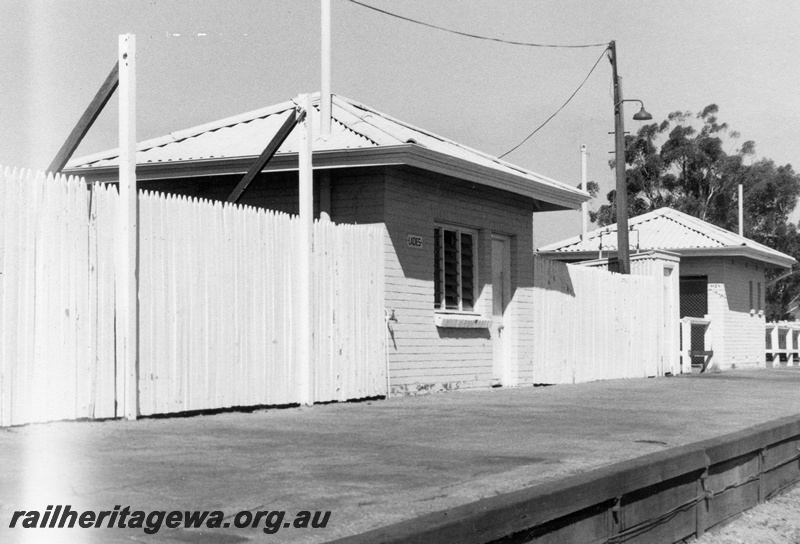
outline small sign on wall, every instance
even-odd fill
[[[423,237],[419,235],[407,234],[407,246],[418,249],[423,249]]]

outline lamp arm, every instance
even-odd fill
[[[643,109],[644,107],[642,100],[636,99],[622,99],[624,100],[620,100],[617,104],[616,102],[615,107],[625,102],[638,102]]]

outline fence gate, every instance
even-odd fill
[[[704,318],[708,313],[708,294],[707,290],[708,280],[707,276],[685,276],[680,278],[680,318],[689,317],[693,317]],[[703,327],[692,327],[691,331],[691,344],[690,349],[693,351],[705,351],[705,346],[704,342],[705,334]],[[703,357],[692,357],[692,364],[703,364]]]

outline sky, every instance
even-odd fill
[[[266,106],[320,89],[320,1],[313,0],[1,0],[0,15],[0,166],[45,169],[116,62],[119,34],[135,33],[137,54],[137,131],[139,141]],[[800,168],[800,32],[800,2],[789,0],[671,0],[667,1],[607,0],[600,2],[560,0],[363,0],[371,5],[419,20],[465,32],[509,40],[570,45],[616,42],[625,98],[640,99],[657,122],[676,110],[698,112],[711,102],[720,106],[719,118],[741,133],[740,141],[755,140],[757,155]],[[391,18],[343,0],[332,0],[332,91],[417,126],[496,156],[514,147],[561,106],[585,78],[604,48],[560,49],[520,47],[462,37]],[[615,181],[607,162],[612,158],[614,121],[610,63],[603,59],[571,102],[543,128],[505,160],[576,187],[581,181],[580,146],[587,145],[589,179],[599,183],[602,195],[589,206],[597,210]],[[538,246],[580,233],[579,211],[536,213],[533,242]],[[115,95],[76,153],[76,157],[117,146],[117,107]],[[641,124],[631,118],[639,105],[627,104],[625,129],[634,132]]]

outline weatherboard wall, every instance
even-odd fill
[[[273,211],[296,215],[299,211],[298,172],[272,172],[257,175],[241,196],[238,203],[258,207],[266,207]],[[241,179],[242,175],[216,175],[209,176],[163,180],[143,180],[139,182],[140,189],[219,201],[226,201]],[[319,208],[319,184],[315,182],[314,203],[315,213]]]
[[[765,336],[764,332],[765,320],[762,310],[765,310],[764,303],[765,274],[763,265],[748,259],[729,259],[724,259],[724,267],[727,304],[723,308],[723,318],[725,335],[726,357],[719,362],[724,366],[738,368],[760,366],[764,365]],[[751,281],[753,288],[753,304],[750,304],[749,286]],[[759,297],[759,286],[761,292]]]
[[[765,269],[764,265],[750,259],[725,257],[684,257],[681,261],[681,276],[708,276],[708,309],[711,322],[709,333],[711,343],[708,347],[715,352],[710,365],[723,369],[763,366],[764,362],[765,339],[764,332],[765,318],[758,312],[764,309]],[[752,305],[750,288],[752,282]],[[759,284],[761,293],[759,298]]]
[[[530,312],[525,311],[531,305],[532,261],[531,212],[519,203],[519,197],[481,186],[408,168],[389,168],[386,173],[385,196],[385,223],[387,231],[386,261],[386,305],[397,321],[390,321],[389,364],[392,391],[396,394],[411,394],[433,390],[486,387],[496,383],[493,373],[493,341],[491,328],[459,328],[439,327],[435,325],[433,234],[436,225],[462,227],[477,230],[476,269],[477,297],[475,311],[482,317],[492,317],[491,256],[491,235],[496,232],[511,238],[510,278],[512,295],[506,314],[504,334],[508,335],[510,370],[506,386],[531,378],[516,374],[517,362],[532,340],[521,341],[520,327],[530,327]],[[409,235],[422,237],[422,247],[416,247],[407,243]]]
[[[331,197],[331,219],[338,223],[363,224],[382,224],[384,219],[385,199],[385,177],[383,168],[361,168],[357,169],[336,169],[330,171],[331,179],[330,185]],[[319,195],[320,187],[318,180],[319,176],[315,176],[315,194]]]

